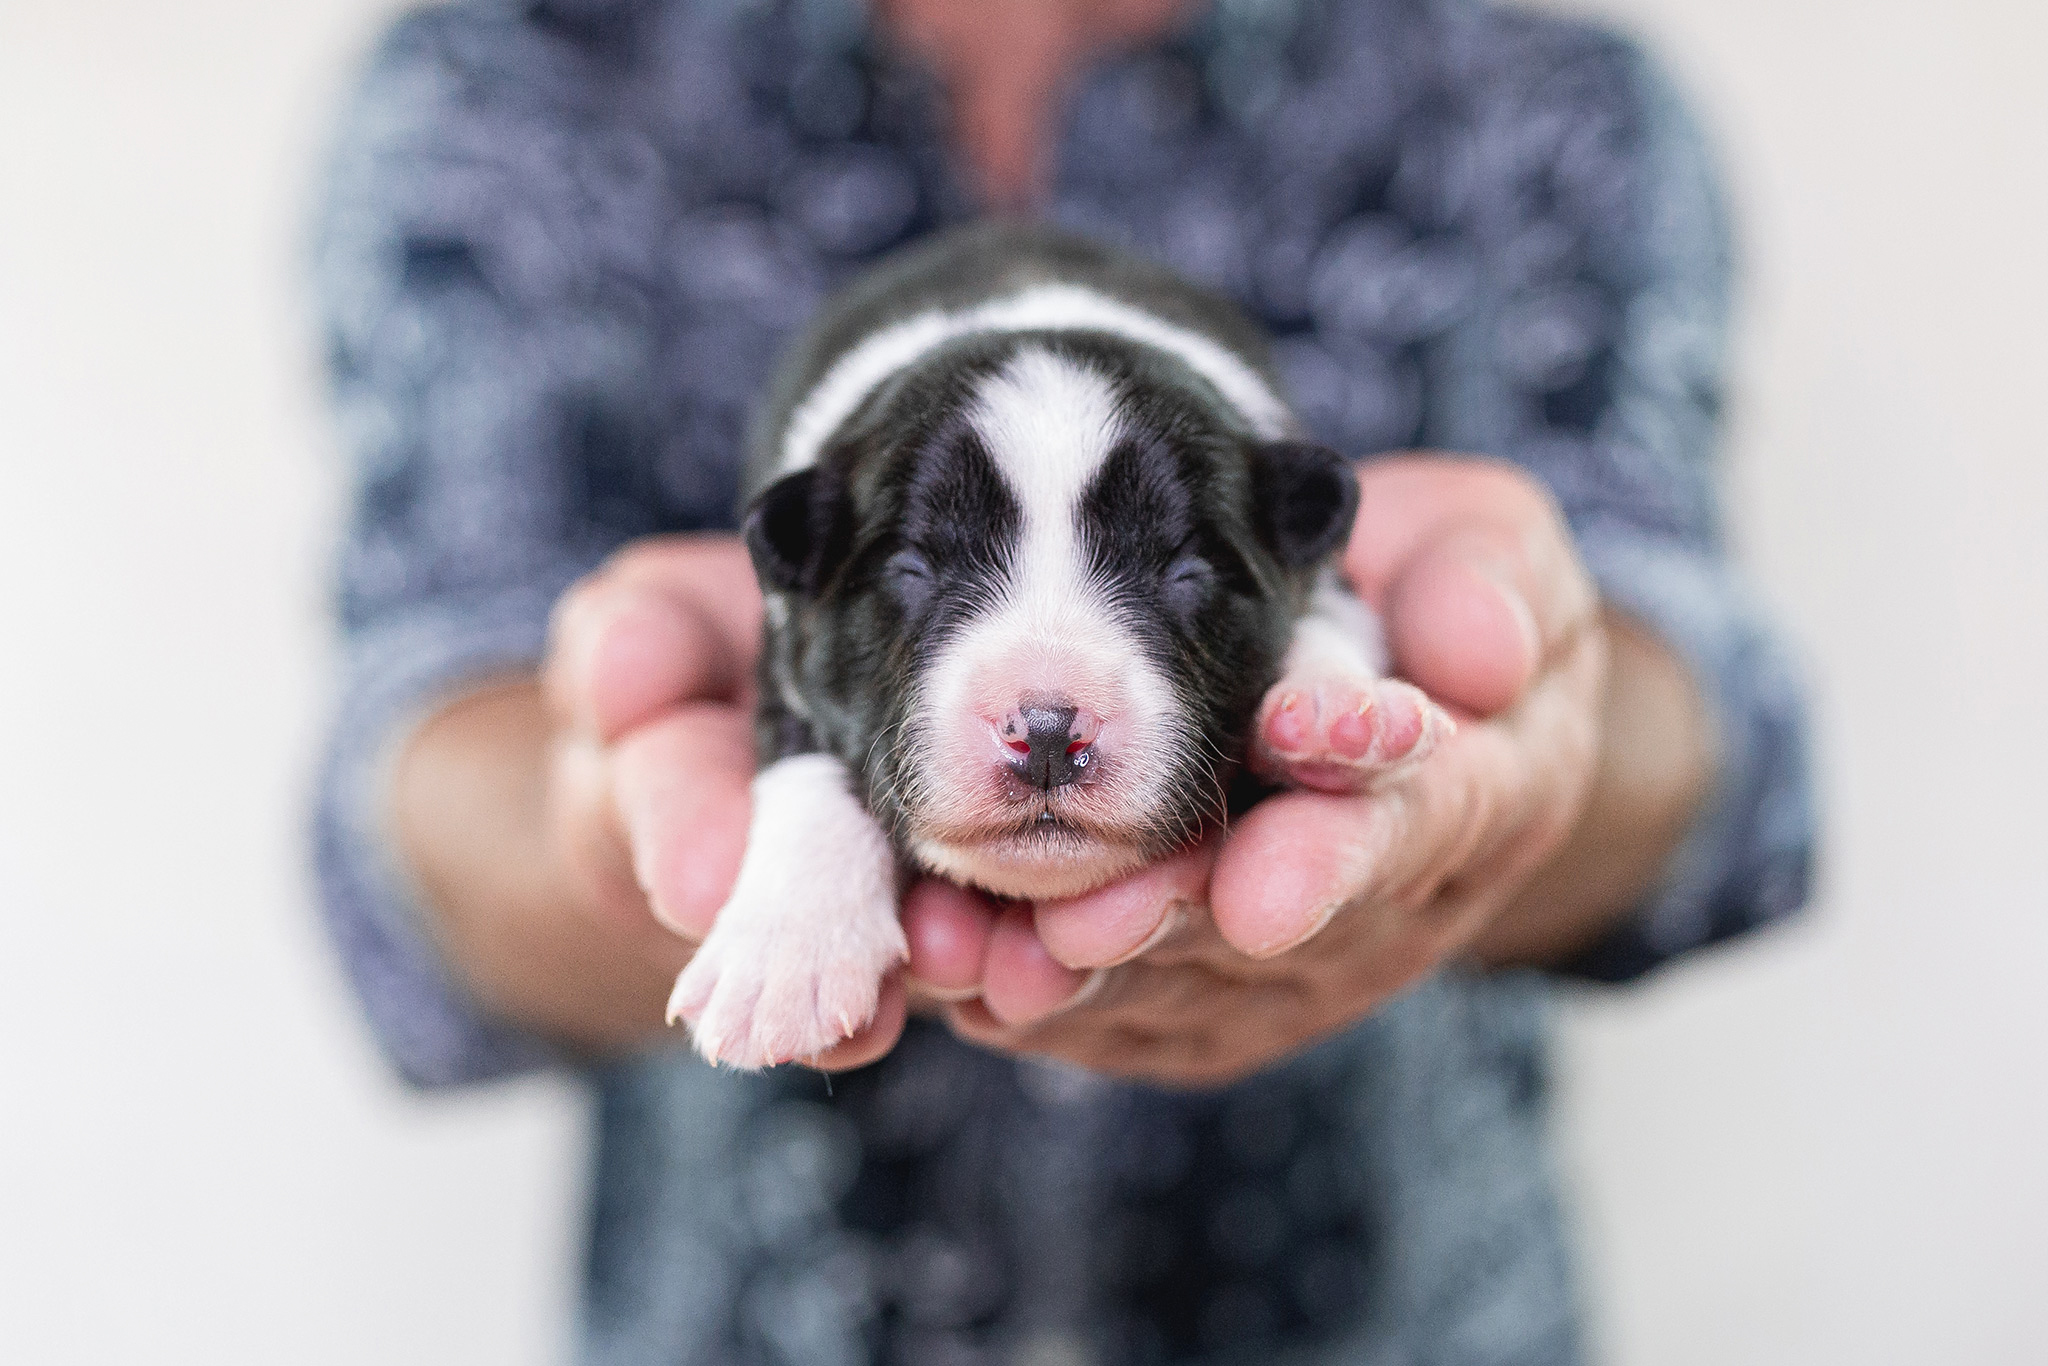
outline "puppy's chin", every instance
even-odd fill
[[[915,837],[909,842],[912,855],[930,871],[942,877],[1004,897],[1031,900],[1078,897],[1139,869],[1163,852],[1153,841],[1115,839],[1068,825],[1050,825],[966,838]]]

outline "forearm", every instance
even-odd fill
[[[1472,952],[1491,966],[1541,966],[1559,964],[1590,945],[1644,900],[1689,828],[1714,778],[1711,721],[1695,686],[1680,662],[1659,642],[1626,617],[1610,609],[1602,614],[1611,657],[1600,719],[1601,748],[1587,801],[1568,839],[1474,943]]]
[[[598,908],[570,875],[550,829],[548,803],[552,734],[537,682],[522,678],[479,689],[445,706],[411,734],[395,767],[391,799],[395,839],[422,893],[430,928],[455,970],[484,1005],[511,1021],[580,1051],[615,1052],[660,1034],[667,988],[688,957],[688,947],[643,911],[637,916]]]

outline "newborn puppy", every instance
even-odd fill
[[[748,847],[731,898],[675,988],[668,1015],[689,1021],[704,1057],[749,1069],[815,1055],[872,1019],[883,977],[907,955],[897,907],[906,864],[1007,898],[1073,897],[1138,868],[1227,817],[1226,790],[1242,763],[1268,781],[1347,790],[1422,758],[1451,724],[1412,686],[1386,680],[1376,621],[1325,566],[1353,526],[1358,486],[1344,458],[1296,438],[1253,326],[1225,303],[1133,258],[1045,229],[991,225],[955,232],[885,263],[836,300],[782,368],[750,463],[745,538],[765,592],[767,618]]]

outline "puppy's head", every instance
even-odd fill
[[[1260,696],[1276,675],[1289,628],[1315,569],[1344,539],[1356,510],[1356,483],[1346,462],[1318,446],[1260,440],[1213,388],[1173,357],[1108,335],[1045,333],[969,339],[935,352],[876,388],[809,468],[782,478],[754,500],[745,534],[778,621],[774,682],[822,742],[864,775],[871,807],[931,870],[1003,895],[1049,897],[1092,889],[1182,842],[1223,809],[1225,782]]]

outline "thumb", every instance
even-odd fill
[[[1488,530],[1460,530],[1422,548],[1388,585],[1383,612],[1388,645],[1402,675],[1442,702],[1482,716],[1493,715],[1511,706],[1535,677],[1544,649],[1534,611],[1517,581],[1514,550],[1499,533]]]
[[[759,647],[760,596],[743,548],[731,537],[672,537],[638,542],[566,593],[554,611],[543,682],[556,715],[569,729],[606,744],[679,702],[737,700],[746,688]]]
[[[1591,622],[1597,601],[1555,500],[1526,473],[1499,461],[1437,456],[1406,456],[1375,460],[1360,468],[1361,509],[1345,557],[1345,571],[1365,598],[1380,609],[1395,662],[1403,675],[1443,701],[1486,717],[1515,704],[1548,659]]]

